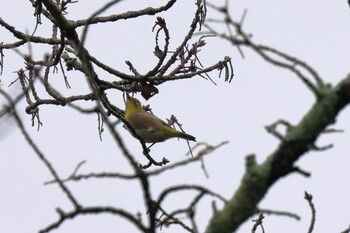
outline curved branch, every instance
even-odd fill
[[[172,186],[168,188],[163,190],[160,194],[157,201],[157,205],[161,205],[161,204],[167,196],[174,192],[183,191],[194,190],[199,191],[217,198],[225,203],[227,203],[227,200],[219,194],[216,193],[204,187],[197,185],[175,185],[177,186]]]

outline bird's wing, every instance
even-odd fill
[[[157,117],[150,113],[146,112],[138,112],[140,113],[136,113],[129,117],[128,122],[132,125],[135,130],[139,130],[156,131],[161,130],[161,126],[166,123]]]

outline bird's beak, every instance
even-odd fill
[[[127,104],[130,98],[132,98],[132,96],[130,96],[130,95],[127,91],[126,93],[125,104]]]

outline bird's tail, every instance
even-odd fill
[[[196,138],[194,136],[181,132],[177,131],[177,135],[178,133],[177,137],[183,138],[183,139],[192,141],[196,141]]]
[[[176,137],[181,138],[186,140],[195,141],[196,141],[196,138],[193,136],[180,131],[178,131],[169,126],[165,126],[167,127],[164,127],[164,130],[169,137],[169,138],[172,137]]]

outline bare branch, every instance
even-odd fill
[[[299,221],[301,219],[299,215],[289,212],[285,211],[280,211],[265,209],[260,209],[256,212],[259,213],[259,212],[269,215],[284,216],[292,218]]]
[[[176,0],[170,0],[164,5],[158,8],[147,7],[147,8],[141,10],[135,11],[130,11],[117,15],[112,15],[104,17],[93,17],[92,19],[88,19],[78,20],[74,23],[74,27],[86,26],[88,24],[92,24],[108,22],[114,22],[119,20],[123,20],[135,18],[146,15],[155,15],[163,11],[165,11],[172,7]]]
[[[108,213],[110,214],[119,216],[133,223],[136,227],[144,232],[147,232],[147,228],[139,221],[139,219],[128,212],[124,210],[112,207],[83,207],[74,211],[68,212],[66,212],[66,213],[61,210],[58,209],[59,217],[59,219],[55,222],[51,224],[39,231],[41,233],[46,233],[58,228],[59,227],[66,221],[70,219],[73,219],[81,215],[94,215],[104,213]]]
[[[262,230],[262,233],[266,232],[264,231],[263,222],[264,217],[263,213],[260,213],[257,219],[252,220],[254,223],[255,221],[255,223],[252,228],[252,231],[250,232],[255,233],[258,227],[260,226]]]
[[[277,138],[282,141],[284,140],[284,136],[280,133],[277,130],[278,125],[282,125],[286,127],[288,132],[293,126],[288,122],[284,120],[280,119],[281,120],[278,120],[274,123],[270,125],[264,127],[270,133]]]
[[[314,93],[317,98],[319,98],[323,91],[319,89],[324,87],[325,85],[317,72],[309,65],[305,62],[297,58],[291,56],[287,54],[269,46],[264,45],[260,45],[252,41],[251,35],[243,31],[243,19],[245,19],[246,11],[242,17],[241,22],[235,22],[232,18],[228,10],[228,6],[220,7],[209,5],[213,9],[217,11],[221,14],[224,20],[213,20],[225,25],[228,29],[228,33],[221,33],[217,31],[212,27],[208,24],[203,25],[208,31],[208,32],[216,35],[223,39],[228,41],[232,43],[232,45],[237,47],[242,55],[244,55],[240,48],[241,46],[245,46],[253,50],[265,60],[270,63],[285,69],[287,69],[296,74],[297,77],[301,79],[306,86]],[[310,76],[316,83],[316,85],[312,82],[308,76]],[[231,30],[232,27],[236,32],[235,35]],[[304,76],[303,72],[307,72],[309,74]]]
[[[305,195],[304,197],[307,201],[310,207],[312,216],[311,215],[311,220],[310,225],[308,231],[308,233],[312,233],[312,231],[313,231],[316,219],[316,212],[315,207],[312,201],[312,195],[308,194],[305,190]]]
[[[21,120],[18,115],[15,109],[14,103],[13,102],[9,95],[1,89],[0,88],[0,93],[6,98],[8,102],[11,107],[11,112],[15,119],[17,124],[26,140],[31,147],[39,158],[45,165],[48,169],[54,178],[58,183],[59,186],[70,202],[72,203],[76,210],[81,208],[81,206],[68,188],[61,180],[53,166],[38,147],[32,139],[24,127]]]

